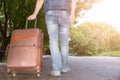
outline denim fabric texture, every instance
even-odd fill
[[[45,0],[44,3],[44,9],[45,13],[49,10],[54,10],[59,9],[66,10],[70,12],[70,8],[71,0]]]
[[[65,68],[68,68],[68,61],[69,45],[69,40],[68,42],[69,38],[69,13],[68,11],[60,10],[50,10],[46,12],[45,16],[47,28],[49,36],[50,49],[52,61],[52,65],[53,71],[60,71]]]

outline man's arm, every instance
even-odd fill
[[[75,13],[76,5],[76,0],[72,0],[71,7],[71,14],[74,13]]]
[[[71,6],[70,19],[71,24],[73,24],[75,21],[75,14],[76,4],[76,0],[72,0]]]
[[[32,12],[34,13],[26,18],[29,20],[34,20],[36,17],[44,2],[44,0],[37,0],[34,12]]]

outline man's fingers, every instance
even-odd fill
[[[36,17],[32,15],[28,17],[27,16],[27,20],[34,20]]]

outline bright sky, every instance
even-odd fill
[[[120,19],[120,1],[118,0],[102,0],[102,1],[96,4],[94,4],[93,8],[91,10],[87,11],[85,11],[85,10],[81,12],[81,14],[85,14],[86,15],[82,16],[83,17],[79,19],[79,24],[80,24],[87,21],[92,22],[102,22],[113,25],[113,27],[115,27],[119,32],[120,30],[120,21],[119,23]]]

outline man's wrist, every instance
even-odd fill
[[[74,15],[75,13],[76,12],[71,12],[69,13]]]

